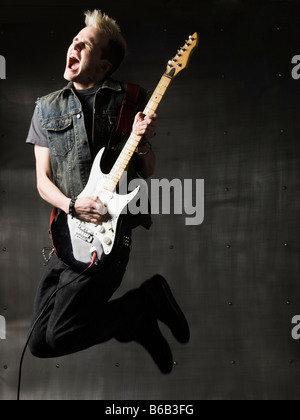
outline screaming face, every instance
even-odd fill
[[[103,52],[108,45],[109,41],[108,37],[98,29],[90,26],[83,29],[74,39],[67,53],[67,61],[64,76],[66,80],[73,82],[76,89],[86,89],[92,87],[104,79],[111,68],[111,65],[109,61],[103,58]]]

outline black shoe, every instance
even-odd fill
[[[163,374],[167,374],[171,373],[174,365],[173,360],[173,356],[170,347],[166,340],[163,336],[160,330],[156,319],[149,319],[144,320],[139,327],[135,332],[128,335],[128,333],[120,333],[115,337],[119,342],[123,342],[135,341],[142,345],[148,352],[160,370]]]
[[[148,351],[152,358],[159,368],[163,374],[167,374],[171,373],[174,365],[172,352],[168,343],[162,334],[159,328],[157,321],[154,319],[146,322],[144,326],[135,334],[134,341],[139,343]]]
[[[183,313],[175,299],[167,282],[162,276],[156,275],[151,279],[144,283],[141,287],[146,294],[150,297],[154,312],[154,316],[159,320],[166,324],[171,330],[175,338],[181,343],[188,343],[190,339],[190,331],[188,323]]]

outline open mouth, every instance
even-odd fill
[[[68,68],[73,71],[75,71],[79,69],[80,64],[80,60],[76,57],[74,55],[70,55],[69,59]]]

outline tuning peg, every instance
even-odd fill
[[[194,37],[190,35],[189,38],[189,39],[192,43],[195,39]]]
[[[169,60],[168,65],[168,67],[172,68],[173,67],[174,67],[173,61],[171,60]]]

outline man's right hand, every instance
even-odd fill
[[[75,213],[77,218],[85,222],[96,224],[100,223],[103,217],[103,216],[107,214],[107,207],[103,204],[99,198],[100,197],[92,197],[77,198],[75,205]]]

